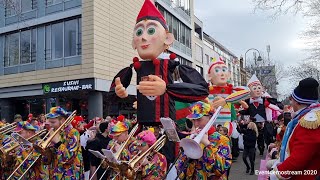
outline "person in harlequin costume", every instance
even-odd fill
[[[196,70],[189,66],[179,64],[179,62],[174,60],[177,56],[171,53],[170,58],[163,54],[169,47],[174,42],[174,38],[173,34],[168,32],[168,27],[164,18],[151,0],[145,0],[143,5],[136,20],[136,24],[134,28],[132,46],[138,53],[141,59],[135,57],[132,64],[128,67],[121,70],[115,77],[110,88],[110,92],[114,91],[118,97],[123,98],[128,96],[126,89],[130,83],[132,75],[132,68],[133,66],[137,74],[137,121],[141,124],[149,126],[160,124],[160,117],[169,117],[174,120],[175,118],[175,105],[174,100],[185,102],[195,102],[203,99],[208,96],[208,89],[207,84],[204,79]],[[180,76],[183,81],[182,83],[173,83],[173,71],[179,71]]]
[[[62,179],[69,180],[80,180],[84,179],[83,170],[83,159],[81,150],[80,139],[80,133],[74,128],[69,124],[58,134],[52,139],[53,151],[52,178],[58,180]],[[50,109],[50,113],[46,115],[46,116],[49,121],[51,127],[55,130],[60,127],[63,122],[67,119],[70,113],[60,107],[54,107]]]
[[[165,177],[167,169],[167,161],[165,156],[159,152],[150,152],[153,154],[149,157],[145,157],[145,159],[142,159],[140,163],[137,164],[138,168],[139,166],[139,171],[141,171],[141,178],[139,179],[150,180],[161,180]],[[146,130],[141,132],[136,136],[136,140],[133,143],[137,150],[141,151],[141,153],[142,153],[148,150],[156,141],[157,140],[153,132],[149,130]]]
[[[131,126],[130,122],[125,120],[121,115],[119,118],[118,116],[116,123],[114,122],[110,122],[113,123],[110,128],[110,132],[109,135],[112,139],[109,143],[106,149],[110,149],[114,153],[119,152],[118,151],[121,146],[121,144],[125,142],[129,137],[129,132],[128,132]],[[134,136],[133,138],[132,136],[131,138],[128,142],[127,146],[123,149],[120,155],[119,160],[128,161],[133,157],[135,151],[137,151],[136,147],[132,145],[135,140]],[[120,175],[117,175],[119,173],[113,172],[111,174],[111,179],[115,177],[116,176],[116,179],[121,179]],[[106,165],[103,166],[106,167]]]
[[[15,151],[14,153],[15,159],[15,163],[12,170],[14,170],[18,168],[15,172],[12,177],[14,179],[18,179],[26,172],[27,168],[31,166],[35,159],[39,154],[40,153],[35,152],[33,148],[31,146],[22,148],[20,145]],[[23,177],[22,179],[43,180],[48,180],[49,178],[49,170],[47,165],[44,165],[42,159],[39,159],[32,167]],[[33,126],[28,122],[26,121],[21,121],[23,122],[19,122],[13,132],[20,134],[24,139],[28,139],[34,135],[37,128]],[[23,161],[31,152],[33,153],[23,164],[21,167],[20,165]],[[37,138],[32,141],[40,140],[39,136]]]
[[[192,180],[196,180],[200,179],[204,180],[211,179],[227,179],[227,171],[230,167],[232,162],[231,159],[232,159],[230,145],[230,140],[226,137],[215,131],[215,128],[212,126],[208,133],[204,135],[202,139],[200,144],[203,149],[203,156],[199,159],[190,159],[188,162],[186,156],[183,152],[182,155],[177,161],[176,166],[178,173],[180,179]],[[211,117],[212,107],[209,102],[200,101],[191,105],[191,114],[186,117],[193,122],[194,129],[200,129],[204,128],[209,121]]]
[[[280,152],[280,159],[274,164],[273,168],[274,172],[280,172],[277,174],[270,174],[270,180],[279,179],[306,180],[314,180],[319,173],[320,169],[320,105],[318,101],[319,99],[319,84],[314,78],[307,78],[300,81],[298,86],[294,90],[290,99],[290,103],[296,113],[292,120],[288,123],[282,142]],[[285,172],[293,172],[301,171],[301,174],[291,174]]]

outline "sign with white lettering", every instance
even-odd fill
[[[70,80],[66,81],[58,82],[43,84],[43,91],[45,94],[50,93],[70,92],[76,91],[87,90],[94,90],[95,86],[94,85],[94,79],[81,79],[79,80]]]

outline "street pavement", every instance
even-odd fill
[[[258,178],[258,176],[254,174],[255,175],[250,175],[245,172],[246,171],[246,167],[242,159],[242,152],[240,152],[240,154],[236,161],[232,164],[230,173],[229,178],[229,180],[257,180]],[[258,150],[256,152],[255,166],[255,170],[259,170],[260,168],[260,161],[261,159],[265,159],[265,152],[264,155],[262,157],[260,156]],[[249,158],[248,161],[249,163]]]

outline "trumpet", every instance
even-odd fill
[[[22,142],[22,144],[18,143],[20,142],[15,141],[11,146],[7,148],[4,146],[5,147],[0,147],[0,157],[2,162],[6,163],[7,161],[8,156],[10,153],[11,152],[17,148],[21,145],[25,145],[23,144],[28,142]],[[33,141],[36,137],[40,137],[46,133],[46,130],[42,130],[40,131],[34,135],[27,139],[25,140],[28,141]],[[3,163],[2,165],[4,165]]]
[[[17,127],[17,123],[15,122],[10,124],[9,124],[1,128],[0,129],[0,134],[4,134],[3,135],[8,133],[15,129]]]
[[[130,180],[134,180],[136,177],[139,167],[136,167],[138,163],[139,162],[145,158],[149,157],[149,156],[153,155],[154,152],[158,152],[164,145],[166,141],[166,135],[162,135],[150,148],[139,156],[137,156],[131,159],[128,163],[124,162],[121,163],[120,166],[121,173],[123,173],[123,176]]]
[[[203,151],[200,145],[200,142],[203,137],[208,131],[214,123],[218,116],[222,108],[223,107],[219,106],[209,121],[196,137],[193,137],[196,135],[191,135],[192,138],[185,138],[180,141],[180,145],[183,149],[184,150],[184,154],[189,158],[194,159],[198,159],[202,157],[203,153]]]

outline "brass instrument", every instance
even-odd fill
[[[48,147],[51,143],[51,142],[55,135],[62,132],[66,126],[67,126],[73,121],[76,114],[76,111],[73,111],[71,115],[61,124],[59,128],[58,128],[52,133],[51,129],[38,144],[33,144],[33,147],[36,152],[40,152],[39,155],[34,157],[34,160],[24,173],[20,176],[19,180],[22,179],[22,178],[37,161],[41,156],[42,155],[48,158],[50,163],[51,163],[52,157],[48,157],[50,150]],[[20,164],[12,173],[9,177],[8,179],[10,179],[23,164],[33,153],[33,149],[28,155]]]
[[[2,134],[3,135],[8,133],[12,131],[17,127],[17,123],[15,122],[10,124],[3,126],[5,127],[0,128],[0,134]]]
[[[137,174],[139,167],[136,167],[137,164],[144,158],[146,158],[153,155],[154,152],[158,152],[164,145],[166,141],[166,135],[162,135],[150,148],[139,156],[137,156],[131,159],[128,163],[124,162],[121,163],[120,168],[122,175],[126,177],[126,178],[130,180],[134,180]]]
[[[14,144],[7,148],[5,147],[7,146],[0,147],[0,154],[1,162],[3,163],[2,166],[2,167],[6,165],[7,164],[7,160],[10,153],[11,152],[16,149],[16,148],[20,146],[20,143],[16,141],[12,143]],[[46,133],[46,130],[42,130],[40,131],[34,135],[27,139],[27,141],[33,141],[35,137],[40,137]]]
[[[120,148],[119,148],[115,155],[115,159],[118,160],[119,160],[121,154],[124,149],[127,145],[129,141],[133,136],[136,132],[138,130],[139,124],[136,124],[132,129],[127,139],[124,143],[123,142]],[[106,158],[106,161],[102,162],[102,167],[106,167],[104,168],[106,169],[103,174],[105,174],[109,168],[111,168],[115,171],[119,173],[120,173],[120,164],[115,163],[113,162],[109,162]],[[109,148],[112,149],[113,149],[113,147]]]

